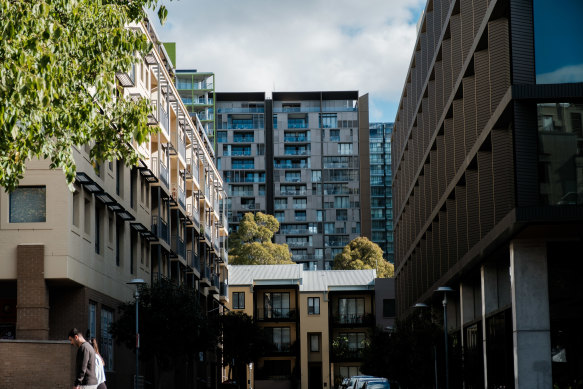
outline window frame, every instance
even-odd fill
[[[308,297],[308,315],[320,315],[320,297]]]

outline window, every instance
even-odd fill
[[[312,182],[321,182],[321,170],[313,170],[312,173]]]
[[[341,323],[362,323],[364,315],[365,309],[365,303],[364,298],[340,298],[338,301],[338,321]]]
[[[339,143],[338,146],[338,153],[341,155],[352,155],[353,146],[352,143]]]
[[[263,144],[257,144],[257,155],[265,155],[265,145]]]
[[[89,199],[85,197],[84,206],[84,231],[86,234],[90,234],[91,216],[90,217],[91,211],[91,203]]]
[[[281,223],[285,221],[285,212],[283,211],[275,211],[274,214],[275,218]]]
[[[16,187],[13,192],[10,193],[9,206],[9,223],[27,223],[46,222],[46,186],[34,186],[24,187]]]
[[[347,378],[358,375],[361,375],[361,373],[358,366],[340,366],[339,370],[341,378]]]
[[[94,302],[90,301],[89,304],[89,316],[88,329],[90,333],[90,338],[96,338],[96,316],[97,304]]]
[[[218,157],[216,159],[216,166],[218,170],[221,170],[221,159],[222,158]]]
[[[287,199],[285,198],[276,198],[275,201],[275,209],[286,209],[287,207]]]
[[[306,211],[295,211],[295,221],[306,221]]]
[[[124,166],[122,161],[118,160],[117,162],[116,160],[116,194],[121,197],[123,197],[123,193],[124,171]]]
[[[102,205],[100,204],[96,201],[94,210],[95,212],[95,253],[100,254],[102,251],[101,247],[102,243],[102,225],[101,221],[102,215]]]
[[[395,317],[395,299],[383,299],[383,317],[386,318],[391,318]]]
[[[334,234],[334,230],[335,224],[334,222],[326,222],[324,225],[324,230],[325,234]]]
[[[278,128],[277,123],[278,118],[277,114],[274,114],[273,117],[273,129],[277,129]]]
[[[321,113],[320,116],[320,127],[323,128],[334,128],[338,127],[337,122],[337,114],[333,113]]]
[[[115,256],[117,266],[120,266],[122,257],[123,249],[123,242],[124,226],[123,221],[119,222],[116,222],[116,247],[115,245],[116,258]]]
[[[225,131],[217,131],[217,142],[220,143],[226,143],[227,141],[227,132]]]
[[[273,327],[271,328],[266,328],[267,333],[273,344],[278,352],[289,352],[291,349],[291,332],[289,327]]]
[[[311,315],[319,315],[320,313],[320,298],[318,297],[308,297],[308,314]]]
[[[340,209],[336,210],[336,220],[339,221],[347,221],[348,219],[347,213],[347,209]]]
[[[330,130],[330,141],[336,141],[336,142],[340,141],[340,131],[337,129],[332,129],[334,130]]]
[[[323,210],[318,210],[316,211],[317,215],[317,221],[323,221]]]
[[[233,292],[232,297],[233,295],[233,309],[245,309],[245,293],[243,292]]]
[[[79,221],[80,223],[79,216],[80,197],[81,197],[79,190],[80,192],[80,187],[76,186],[75,187],[75,191],[73,194],[73,208],[72,213],[73,218],[72,222],[74,226],[79,227]]]
[[[319,340],[320,338],[319,334],[311,334],[309,335],[310,339],[310,352],[319,352],[320,350]]]
[[[138,172],[137,168],[133,167],[132,167],[130,171],[130,207],[135,210],[136,209],[137,199],[137,194],[138,176]]]
[[[293,171],[286,171],[285,174],[285,181],[288,182],[300,182],[301,180],[301,174],[298,170],[297,172]]]
[[[364,349],[365,345],[366,338],[365,333],[357,332],[353,332],[355,333],[341,333],[338,335],[342,338],[346,338],[348,341],[348,346],[349,350],[354,351],[358,351]]]
[[[106,371],[112,371],[114,363],[113,354],[114,356],[113,347],[113,340],[112,336],[109,331],[110,331],[114,316],[112,310],[106,308],[102,308],[101,313],[101,338],[100,353],[105,363],[105,367]]]
[[[307,207],[307,198],[294,198],[293,201],[293,205],[294,209],[306,209]]]
[[[349,196],[338,196],[334,198],[334,208],[350,208]]]
[[[287,292],[266,292],[264,295],[264,318],[290,318],[290,294]]]

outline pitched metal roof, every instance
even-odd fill
[[[296,264],[292,265],[229,265],[229,285],[274,285],[291,284],[300,285],[300,290],[305,292],[314,291],[345,290],[364,290],[373,289],[377,270],[334,270],[312,271],[304,271],[302,264]]]

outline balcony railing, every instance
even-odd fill
[[[285,149],[284,151],[284,155],[309,155],[310,153],[311,152],[307,149]]]
[[[264,308],[259,310],[258,320],[296,320],[296,310],[287,308]]]
[[[185,143],[182,138],[183,137],[178,136],[177,145],[178,143],[178,151],[180,155],[184,158],[186,158],[186,147]]]
[[[234,136],[233,138],[233,142],[242,143],[253,143],[254,141],[254,136]]]
[[[212,274],[211,277],[211,286],[214,286],[218,288],[216,289],[220,288],[219,275],[217,274]]]
[[[219,291],[220,296],[227,297],[228,297],[228,284],[221,281]]]
[[[341,326],[370,326],[375,324],[375,319],[374,315],[370,314],[336,314],[332,316],[332,321],[334,325]]]
[[[242,203],[241,205],[241,209],[252,210],[256,209],[260,209],[260,204],[250,203]]]
[[[188,263],[188,265],[197,270],[200,271],[200,261],[198,255],[197,255],[195,250],[187,250],[186,257],[186,259]]]
[[[165,164],[160,161],[157,157],[153,157],[152,160],[152,169],[155,173],[157,172],[160,179],[164,184],[167,188],[169,185],[169,174],[168,169]]]
[[[158,104],[159,113],[158,118],[159,116],[159,121],[162,128],[166,133],[169,133],[169,116],[167,112],[163,108],[162,104]]]
[[[264,107],[244,108],[236,107],[238,108],[222,107],[218,107],[217,110],[218,113],[264,113]]]
[[[307,247],[311,245],[309,241],[286,241],[286,244],[291,247]]]
[[[203,271],[203,277],[207,279],[207,280],[211,280],[211,271],[210,267],[209,267],[205,265]]]
[[[198,212],[198,209],[194,207],[192,203],[191,204],[187,204],[186,208],[188,216],[190,216],[192,219],[196,227],[200,228],[200,216]],[[193,199],[193,201],[198,201],[195,199]]]
[[[178,202],[180,206],[184,209],[186,209],[186,200],[185,191],[180,187],[178,187]]]
[[[279,169],[298,169],[309,168],[308,164],[306,162],[302,161],[300,163],[284,162],[279,162],[281,163],[274,162],[274,168]]]
[[[171,238],[171,247],[174,252],[180,256],[185,259],[187,259],[186,252],[186,247],[184,241],[181,236],[173,235]]]
[[[307,194],[307,190],[305,188],[301,189],[292,189],[280,188],[280,193],[281,195],[290,196],[305,195]]]
[[[231,196],[239,196],[243,197],[254,196],[254,194],[253,190],[246,191],[238,190],[237,191],[233,191],[231,194]]]
[[[285,135],[284,138],[284,142],[308,142],[310,141],[310,137],[305,135],[292,136],[290,135]]]
[[[211,236],[211,228],[209,226],[205,226],[204,230],[204,234],[207,240],[210,242],[212,241]]]
[[[287,235],[306,235],[310,233],[309,229],[307,228],[285,228],[287,229],[282,229],[280,230],[280,234]]]
[[[167,243],[170,243],[169,232],[167,222],[157,215],[152,215],[152,223],[151,230],[154,234],[154,235],[163,240]]]

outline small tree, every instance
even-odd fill
[[[132,138],[141,143],[147,139],[152,130],[147,124],[147,114],[152,111],[147,99],[136,102],[116,97],[115,72],[128,71],[135,62],[150,51],[151,47],[143,34],[127,28],[128,23],[144,21],[147,8],[156,9],[158,0],[111,0],[103,1],[81,0],[44,1],[0,0],[0,104],[0,185],[9,190],[14,189],[23,176],[27,160],[38,158],[50,160],[50,168],[62,168],[69,184],[74,183],[76,169],[73,153],[73,146],[92,144],[91,161],[119,159],[134,165],[138,163],[138,155],[131,145]],[[162,22],[168,13],[162,5],[157,11]]]
[[[219,332],[217,323],[203,313],[195,290],[183,286],[179,286],[169,281],[162,281],[142,287],[140,291],[139,309],[140,329],[140,359],[153,362],[155,367],[154,376],[155,387],[159,386],[159,379],[161,371],[170,370],[182,359],[186,358],[190,369],[195,356],[198,352],[214,349],[218,343]],[[119,308],[120,316],[118,320],[112,324],[111,332],[117,343],[123,343],[130,349],[135,350],[135,301],[122,304]]]
[[[394,276],[394,265],[384,260],[382,249],[375,243],[364,237],[359,237],[354,239],[343,248],[342,252],[336,255],[334,259],[334,264],[333,268],[336,270],[352,270],[377,269],[377,277],[382,278],[389,278]]]
[[[246,382],[246,365],[251,362],[255,361],[271,348],[272,344],[264,332],[253,320],[249,315],[241,312],[231,312],[220,317],[222,334],[223,354],[223,366],[230,366],[229,374],[231,379],[235,379],[239,385]]]
[[[290,251],[287,244],[276,244],[272,242],[273,235],[279,230],[279,222],[273,216],[259,212],[256,214],[250,213],[246,213],[239,225],[239,230],[229,235],[229,263],[236,265],[259,265],[282,264],[293,264]]]

